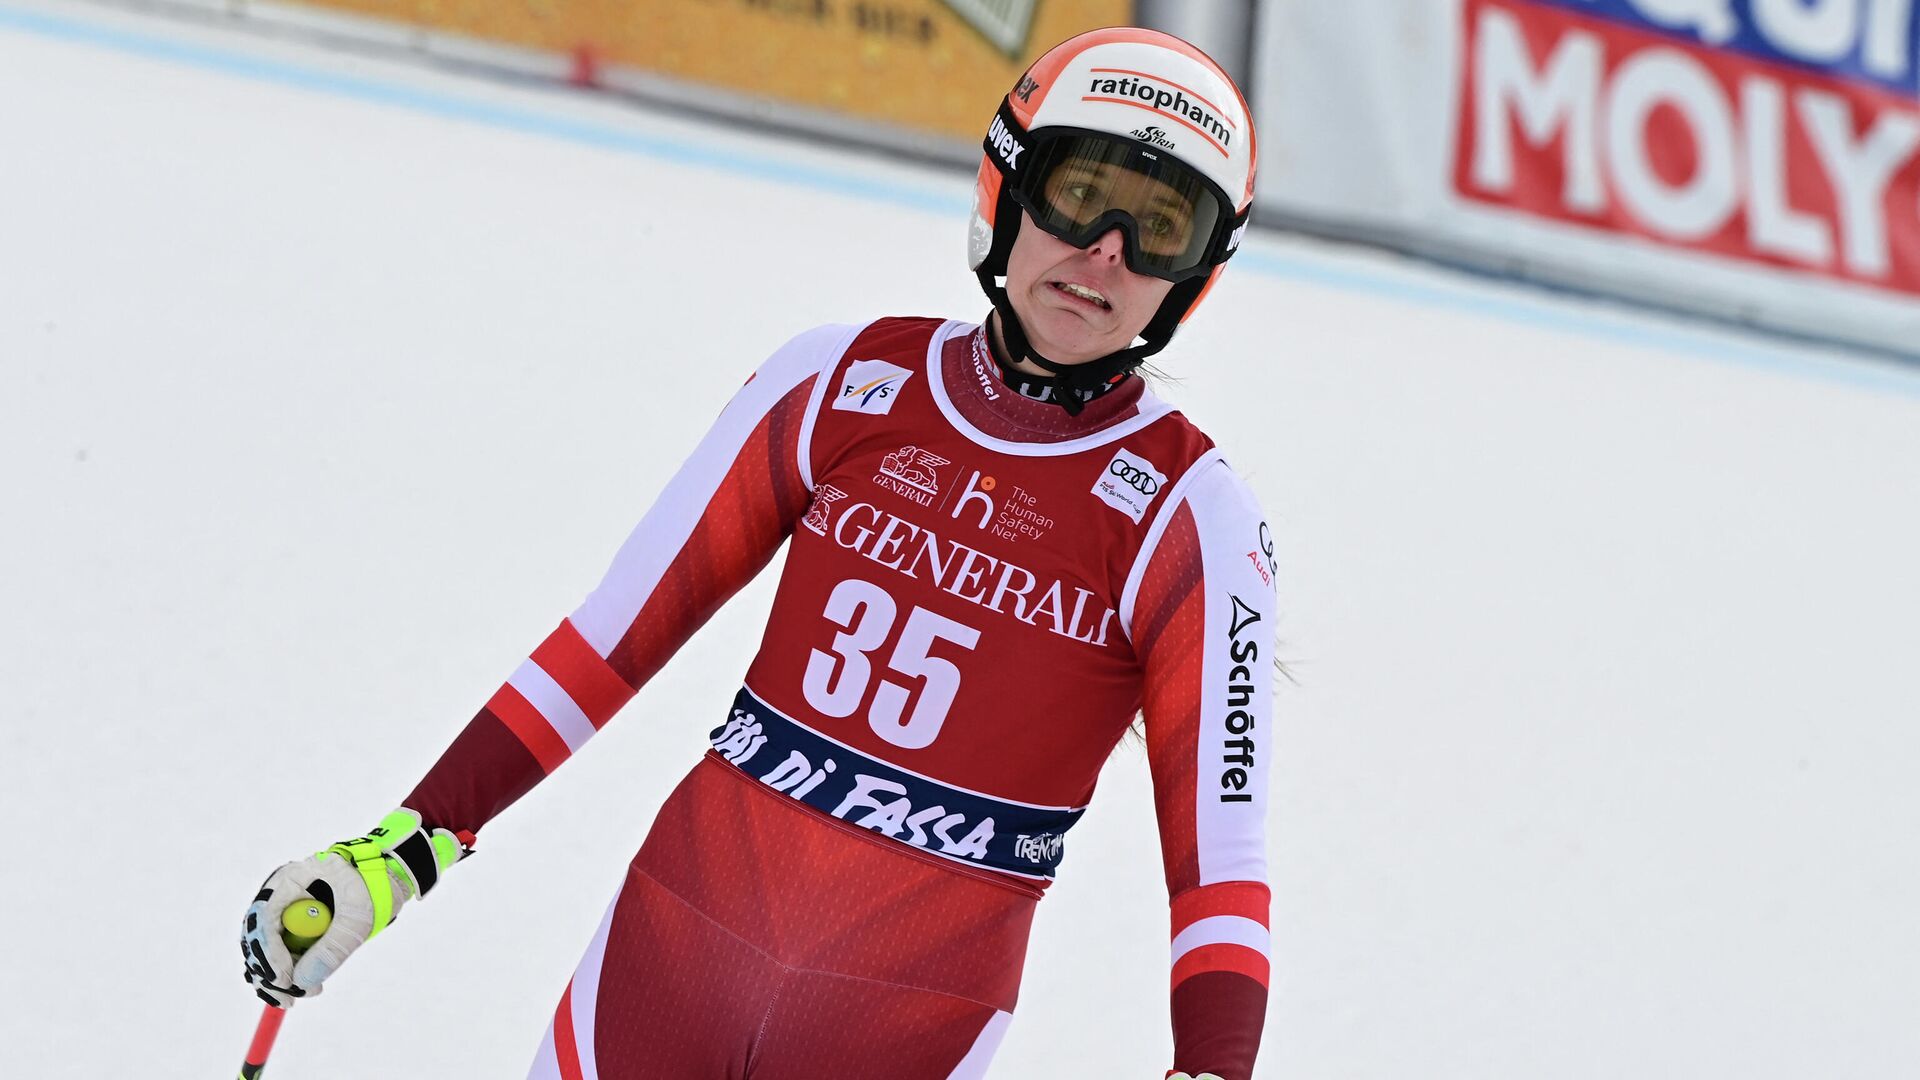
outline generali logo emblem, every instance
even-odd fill
[[[832,405],[832,409],[874,415],[888,414],[899,392],[912,372],[882,360],[860,360],[850,365],[842,381],[839,392]]]
[[[815,492],[809,511],[803,520],[803,525],[811,531],[822,536],[826,536],[833,504],[846,498],[848,493],[830,484],[822,484]]]
[[[875,483],[922,506],[931,506],[933,499],[940,492],[938,470],[943,466],[951,464],[950,460],[915,445],[908,445],[895,452],[885,455],[874,478]]]

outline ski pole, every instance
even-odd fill
[[[297,955],[304,952],[325,933],[331,922],[331,913],[325,903],[310,898],[305,901],[289,905],[282,914],[282,938],[291,952]],[[265,1006],[239,1074],[239,1080],[257,1080],[262,1074],[269,1054],[285,1017],[286,1009],[270,1004]]]

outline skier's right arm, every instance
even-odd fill
[[[474,833],[562,764],[599,730],[716,610],[766,565],[807,508],[813,479],[806,445],[826,370],[850,342],[856,327],[827,326],[802,334],[773,355],[740,390],[623,544],[598,586],[508,677],[404,802],[434,825]]]
[[[620,549],[599,585],[508,677],[408,796],[399,812],[436,839],[433,878],[467,852],[480,828],[552,772],[596,733],[718,608],[767,564],[808,506],[813,478],[808,441],[828,373],[857,332],[857,327],[827,326],[803,333],[776,352],[741,388]],[[249,913],[241,947],[248,956],[248,981],[277,1004],[313,991],[351,950],[382,928],[403,903],[432,885],[413,889],[385,851],[358,849],[365,858],[348,874],[338,845],[319,855],[284,865],[266,882]],[[291,901],[312,893],[316,880],[334,895],[335,925],[307,954],[331,957],[325,966],[302,959],[296,967],[278,940],[278,912]],[[369,868],[376,864],[394,871],[391,879]],[[342,920],[342,912],[364,913],[366,918]]]

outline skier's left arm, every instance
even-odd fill
[[[1121,608],[1145,671],[1143,710],[1171,914],[1171,1006],[1176,1070],[1249,1080],[1265,1016],[1269,972],[1269,902],[1265,850],[1267,779],[1275,748],[1271,721],[1275,606],[1271,535],[1250,492],[1217,455],[1209,455],[1170,491]]]

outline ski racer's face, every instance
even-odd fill
[[[1008,257],[1006,290],[1011,304],[1036,352],[1060,364],[1082,364],[1128,347],[1152,319],[1174,283],[1133,272],[1124,264],[1124,234],[1116,227],[1097,237],[1084,250],[1051,235],[1023,211],[1021,225]],[[1046,373],[1023,356],[1015,366],[1038,376]]]

